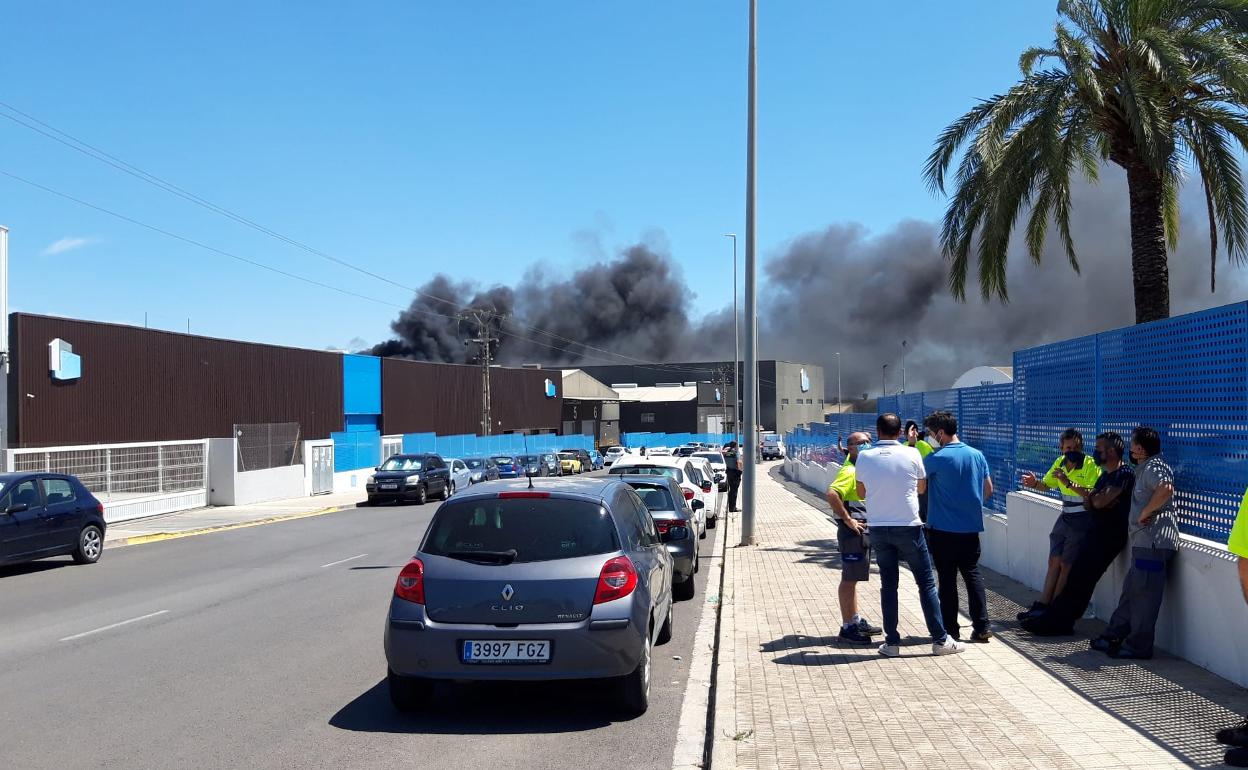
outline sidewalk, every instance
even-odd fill
[[[355,506],[363,497],[362,492],[355,491],[343,494],[301,497],[240,506],[206,507],[112,524],[107,529],[105,544],[113,546],[180,537],[204,531],[252,526],[271,521],[307,517]]]
[[[1192,664],[1165,656],[1144,663],[1111,660],[1088,650],[1086,640],[1098,626],[1087,625],[1085,636],[1038,640],[1020,631],[1014,616],[1033,597],[1023,586],[987,571],[990,609],[997,638],[957,656],[932,657],[913,580],[903,568],[900,597],[903,658],[883,659],[874,647],[839,646],[839,560],[835,546],[835,528],[816,495],[780,478],[780,465],[760,467],[757,524],[760,546],[740,547],[739,517],[729,520],[713,743],[713,770],[732,768],[992,768],[1156,768],[1220,766],[1223,751],[1212,739],[1213,731],[1239,721],[1248,710],[1248,693]],[[881,620],[878,574],[873,570],[871,582],[859,588],[860,611],[878,625]]]

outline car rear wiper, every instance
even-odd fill
[[[500,565],[507,565],[512,563],[519,554],[514,548],[504,551],[455,551],[446,553],[447,557],[481,564]]]

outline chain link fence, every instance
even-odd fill
[[[300,424],[286,423],[234,424],[234,434],[237,440],[237,471],[242,472],[303,464]]]

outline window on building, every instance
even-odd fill
[[[784,405],[788,405],[790,402],[790,400],[786,398],[782,398],[784,399],[781,399],[781,404]]]
[[[655,424],[655,413],[642,413],[640,417],[641,423],[646,424]]]

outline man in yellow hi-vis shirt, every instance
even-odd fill
[[[866,525],[865,504],[856,487],[856,473],[854,464],[861,448],[870,447],[870,436],[863,431],[850,434],[845,461],[827,491],[827,501],[837,515],[838,543],[842,564],[842,578],[837,592],[844,620],[838,637],[843,642],[865,645],[872,643],[871,636],[880,634],[882,629],[873,625],[859,614],[856,593],[858,583],[868,581],[870,574],[870,543]]]
[[[1246,492],[1241,502],[1228,542],[1228,548],[1232,554],[1238,557],[1238,570],[1241,587],[1246,604],[1248,601],[1248,492]],[[1225,764],[1234,767],[1248,767],[1248,718],[1241,725],[1219,731],[1216,737],[1220,743],[1231,746],[1225,756]]]
[[[1093,522],[1085,507],[1085,501],[1081,494],[1070,487],[1070,483],[1085,488],[1093,488],[1101,472],[1094,458],[1083,453],[1083,441],[1081,433],[1073,428],[1068,428],[1060,436],[1060,455],[1041,479],[1031,472],[1024,473],[1022,480],[1023,487],[1044,492],[1055,489],[1061,492],[1063,509],[1050,535],[1050,557],[1042,597],[1028,610],[1018,615],[1019,621],[1040,615],[1064,588],[1072,565],[1084,542]]]

